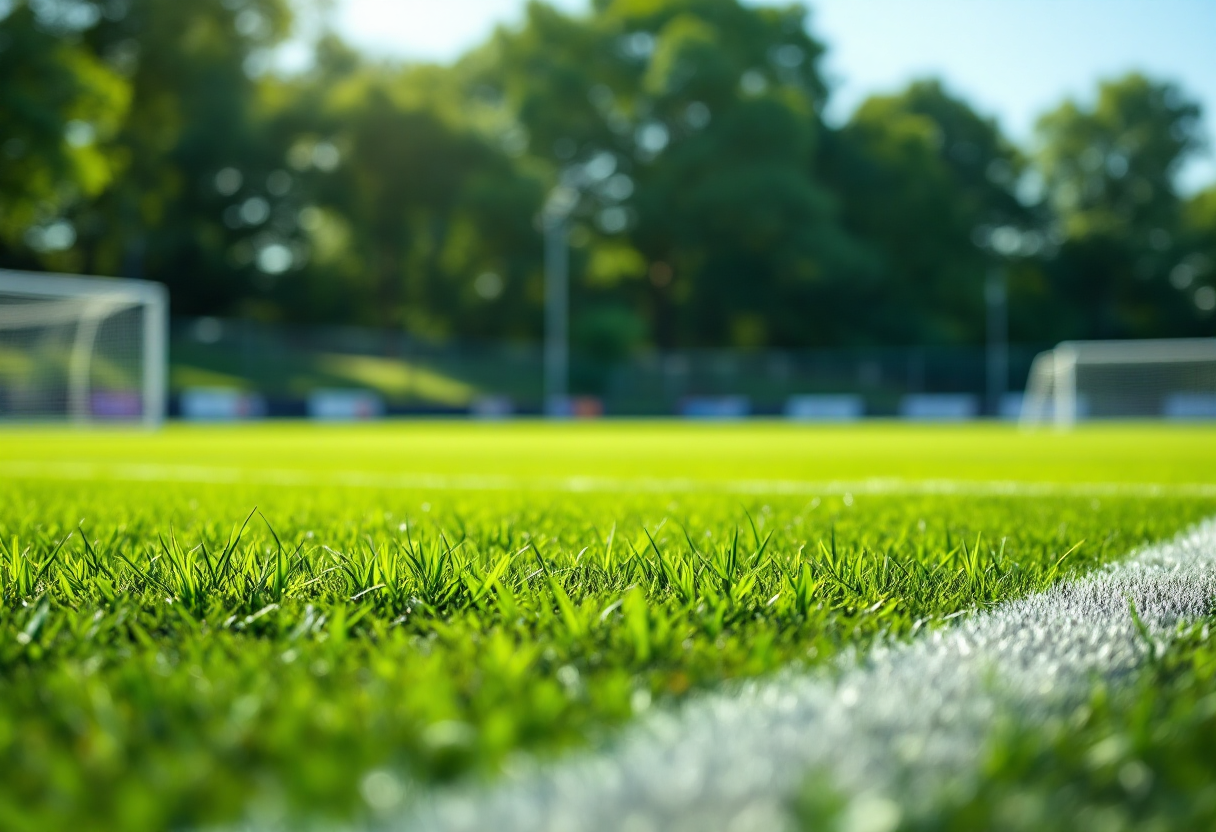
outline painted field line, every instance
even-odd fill
[[[544,491],[570,493],[714,493],[744,495],[832,496],[841,495],[1050,497],[1055,496],[1100,497],[1106,496],[1163,497],[1216,497],[1216,483],[1135,483],[1105,482],[1071,483],[995,480],[871,478],[851,481],[842,480],[820,481],[783,479],[706,480],[691,478],[569,476],[565,477],[522,477],[499,475],[455,475],[344,470],[321,471],[300,469],[146,463],[62,462],[12,460],[0,462],[0,477],[62,481],[168,482],[206,484],[242,484],[318,487],[332,486],[394,490],[475,491]]]
[[[849,802],[847,827],[892,830],[903,810],[929,800],[937,787],[974,774],[995,713],[1012,712],[1036,721],[1085,698],[1095,678],[1117,681],[1142,665],[1150,648],[1129,611],[1132,602],[1152,639],[1167,641],[1179,623],[1207,614],[1216,595],[1216,520],[1166,543],[1144,550],[1130,560],[1043,593],[1010,602],[909,643],[875,649],[861,664],[842,662],[835,675],[829,671],[748,684],[729,694],[704,695],[673,712],[645,718],[605,751],[581,754],[532,771],[509,774],[494,785],[439,794],[391,829],[455,832],[492,829],[502,832],[669,832],[773,832],[792,826],[785,807],[810,771],[826,771]]]

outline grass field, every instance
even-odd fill
[[[554,759],[572,747],[602,744],[632,718],[735,679],[823,664],[883,637],[901,638],[1085,572],[1216,513],[1216,429],[1133,425],[1023,434],[1004,426],[916,427],[887,424],[825,428],[779,425],[409,423],[357,427],[282,425],[167,429],[159,434],[22,430],[0,438],[0,829],[182,829],[247,819],[370,821],[395,816],[438,783],[493,777],[526,756]],[[1023,818],[1007,806],[1049,806],[1080,775],[1058,727],[1034,726],[995,746],[988,794],[946,797],[927,827],[967,828],[965,818]],[[1127,729],[1126,712],[1171,726],[1174,712],[1212,692],[1209,645],[1196,633],[1144,685],[1170,693],[1166,704],[1136,693],[1107,696],[1080,729],[1095,746]],[[1189,778],[1216,771],[1197,743],[1186,743]],[[1172,729],[1144,730],[1168,762]],[[1071,815],[1093,808],[1073,789]],[[830,803],[808,799],[806,812],[830,813]]]

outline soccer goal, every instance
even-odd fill
[[[0,419],[7,421],[66,421],[84,424],[103,422],[141,422],[152,428],[164,421],[166,403],[168,293],[162,285],[149,281],[69,276],[0,270]]]
[[[1216,338],[1161,340],[1065,342],[1035,358],[1030,371],[1020,419],[1024,427],[1050,422],[1064,429],[1084,418],[1111,418],[1216,419]]]

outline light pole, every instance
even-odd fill
[[[1001,401],[1007,389],[1009,370],[1008,324],[1006,281],[1004,267],[992,266],[988,271],[985,283],[985,296],[987,312],[987,393],[989,414],[1000,417]]]
[[[544,368],[544,406],[547,415],[558,417],[568,415],[569,379],[569,218],[578,201],[578,192],[569,186],[560,185],[551,191],[544,208],[542,218],[544,237],[545,319]]]

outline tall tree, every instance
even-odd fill
[[[1025,165],[1014,146],[1002,136],[995,122],[976,113],[969,105],[948,93],[937,80],[917,81],[897,95],[873,97],[864,102],[828,145],[824,165],[841,201],[848,230],[869,242],[881,259],[881,284],[865,308],[859,330],[867,340],[889,343],[926,344],[975,343],[984,338],[983,283],[993,258],[985,250],[992,235],[1036,235],[1034,213],[1015,196]]]
[[[175,313],[265,313],[268,305],[262,300],[276,275],[255,269],[256,255],[281,236],[288,219],[273,210],[283,177],[270,178],[283,167],[282,150],[268,146],[259,119],[258,81],[268,66],[269,50],[290,30],[288,0],[130,0],[119,3],[97,3],[95,21],[81,32],[81,42],[131,85],[131,105],[114,140],[123,156],[122,174],[98,197],[74,213],[82,269],[90,272],[152,278],[169,284]]]
[[[459,89],[448,69],[426,66],[395,67],[365,62],[332,39],[323,44],[317,67],[309,74],[284,84],[275,128],[290,138],[289,160],[302,178],[302,189],[311,203],[305,208],[319,258],[313,268],[341,281],[356,318],[429,336],[500,337],[525,334],[511,328],[536,323],[525,289],[539,264],[539,242],[531,221],[540,204],[539,186],[472,128],[460,104]],[[340,228],[347,247],[337,258],[323,256],[324,236]]]
[[[81,41],[81,33],[96,23],[97,10],[88,4],[30,4],[21,0],[0,15],[0,154],[0,261],[10,265],[79,268],[71,254],[78,233],[66,215],[84,201],[95,197],[113,182],[125,156],[114,141],[128,108],[131,89],[123,77],[96,57]]]
[[[1038,159],[1057,220],[1056,234],[1064,243],[1050,270],[1059,337],[1111,338],[1182,334],[1198,327],[1190,299],[1170,283],[1169,277],[1181,258],[1182,204],[1175,181],[1181,164],[1202,146],[1198,106],[1186,98],[1176,85],[1132,74],[1100,85],[1095,103],[1088,107],[1069,100],[1038,122]]]
[[[1171,286],[1190,302],[1198,322],[1197,334],[1216,336],[1216,184],[1188,199],[1184,212],[1184,233],[1181,249],[1183,253],[1179,260],[1170,270],[1169,279]]]
[[[550,172],[550,181],[581,192],[575,237],[585,242],[583,281],[576,296],[576,322],[606,304],[643,310],[654,342],[666,347],[732,343],[742,347],[827,341],[839,330],[829,302],[865,259],[835,223],[833,199],[813,173],[825,88],[816,65],[823,48],[807,34],[802,8],[754,8],[732,0],[617,1],[596,3],[589,18],[568,17],[545,5],[532,3],[522,29],[503,33],[466,64],[474,89],[499,107],[502,141],[514,144]],[[636,331],[626,315],[611,313],[623,338]]]

